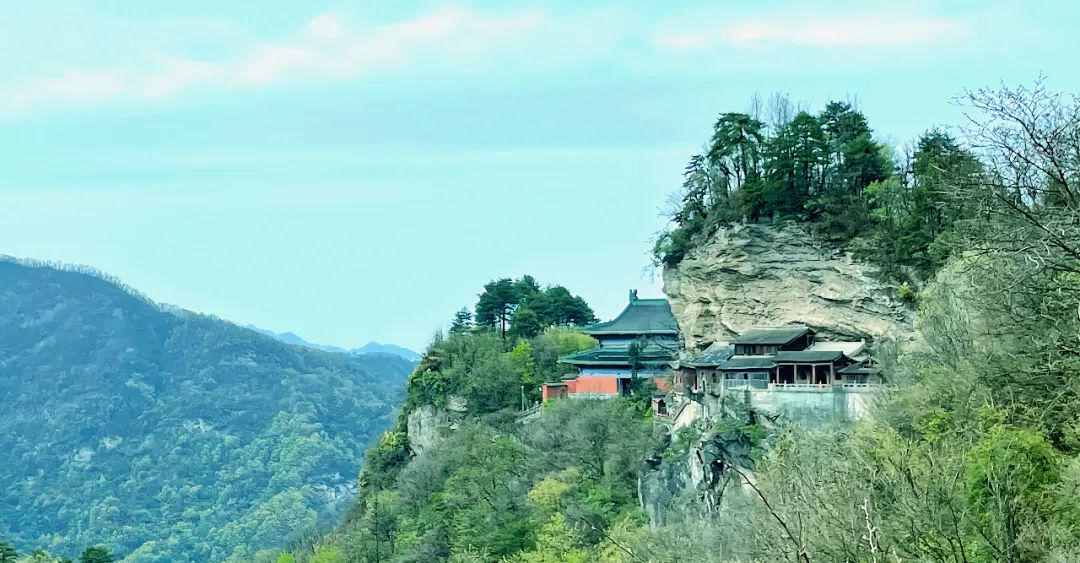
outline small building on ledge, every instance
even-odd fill
[[[882,382],[878,367],[868,353],[865,342],[830,342],[817,340],[813,330],[803,325],[749,330],[728,342],[715,343],[700,353],[683,355],[679,362],[667,408],[674,404],[696,405],[703,417],[719,416],[737,402],[758,412],[784,417],[794,422],[816,424],[828,421],[851,420],[864,415],[874,390]]]
[[[787,387],[825,388],[834,386],[857,387],[879,382],[878,371],[871,358],[867,354],[865,342],[817,342],[813,329],[803,326],[749,330],[728,343],[714,344],[704,351],[681,362],[674,384],[676,392],[693,394],[710,392],[715,393],[726,387],[748,387],[760,389]]]
[[[626,308],[614,320],[585,327],[583,332],[596,338],[599,344],[596,348],[560,358],[559,362],[575,370],[560,381],[543,383],[542,394],[544,400],[568,397],[591,397],[608,398],[627,393],[636,379],[649,378],[662,390],[669,390],[672,366],[678,354],[680,345],[677,322],[666,299],[638,299],[636,290],[631,290]]]

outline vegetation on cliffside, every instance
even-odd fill
[[[503,560],[525,562],[622,561],[623,541],[648,525],[637,503],[636,482],[643,461],[659,444],[649,419],[647,394],[610,401],[572,401],[546,406],[543,416],[524,424],[519,421],[521,408],[538,400],[539,383],[561,377],[558,357],[593,347],[597,342],[573,328],[594,318],[586,303],[558,287],[541,289],[531,277],[487,283],[477,305],[476,325],[468,308],[457,314],[448,336],[437,336],[409,381],[408,398],[398,422],[366,455],[358,502],[337,532],[282,556],[278,561],[434,561],[483,562]],[[418,458],[410,447],[408,413],[423,406],[448,407],[452,400],[465,407],[453,431]],[[522,307],[535,307],[542,324],[525,332],[513,319],[523,319]]]

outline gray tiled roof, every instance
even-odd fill
[[[678,335],[678,326],[667,299],[634,299],[627,306],[614,320],[585,327],[582,332],[592,335],[619,334],[656,334]]]
[[[768,369],[775,367],[773,356],[732,356],[723,364],[719,366],[719,369],[724,370]]]
[[[843,352],[839,351],[813,351],[808,350],[804,351],[780,351],[775,356],[775,362],[780,363],[798,362],[803,363],[818,362],[822,363],[833,362],[844,356]]]
[[[787,344],[812,331],[807,326],[795,326],[793,327],[759,329],[749,330],[731,341],[735,344],[762,345],[782,345]]]
[[[630,366],[629,346],[605,346],[559,358],[560,363],[575,365],[614,366]],[[639,358],[644,367],[656,367],[668,365],[676,358],[677,344],[666,346],[650,341],[641,351]]]
[[[713,367],[723,365],[734,353],[734,347],[726,344],[722,345],[714,344],[702,352],[692,357],[682,364],[691,367]]]

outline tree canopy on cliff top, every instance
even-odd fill
[[[919,139],[914,152],[901,158],[875,139],[866,117],[848,102],[830,102],[820,113],[794,112],[788,99],[779,95],[772,100],[770,123],[763,122],[760,108],[751,113],[722,113],[714,124],[712,135],[703,153],[692,156],[684,171],[684,182],[671,216],[672,227],[658,237],[654,250],[657,262],[666,266],[676,266],[691,249],[707,240],[718,228],[739,221],[793,219],[810,223],[819,236],[843,243],[861,238],[857,249],[896,276],[925,278],[944,262],[943,247],[930,247],[966,211],[953,187],[966,184],[980,175],[983,167],[977,158],[943,130],[931,129]]]

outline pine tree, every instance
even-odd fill
[[[475,320],[478,325],[489,327],[498,330],[500,337],[505,338],[507,328],[515,308],[520,302],[519,285],[509,278],[503,278],[486,284],[477,304]]]
[[[458,334],[467,332],[473,328],[473,316],[469,309],[463,306],[455,315],[450,328],[450,334]]]

